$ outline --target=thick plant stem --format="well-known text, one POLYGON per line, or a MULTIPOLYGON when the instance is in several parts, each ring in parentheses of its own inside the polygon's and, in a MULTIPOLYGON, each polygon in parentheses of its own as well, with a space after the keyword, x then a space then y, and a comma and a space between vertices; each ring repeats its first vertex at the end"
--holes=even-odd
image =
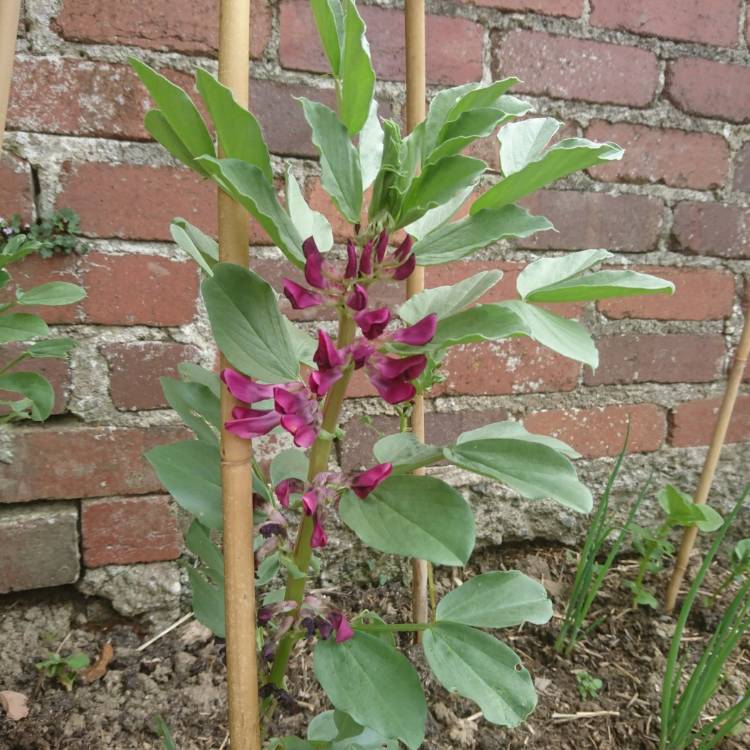
MULTIPOLYGON (((308 479, 312 481, 316 475, 327 470, 332 445, 333 435, 336 431, 343 402, 353 370, 349 367, 343 376, 331 389, 324 404, 321 433, 311 449, 309 459, 308 479)), ((312 552, 311 541, 314 524, 312 517, 304 515, 300 523, 294 547, 293 560, 295 566, 306 576, 297 578, 289 576, 287 582, 284 598, 288 601, 295 601, 299 607, 303 599, 312 552)), ((288 633, 280 641, 268 681, 277 687, 282 687, 294 641, 292 634, 288 633)), ((339 325, 338 348, 346 346, 352 342, 355 331, 354 320, 342 314, 339 325)))
POLYGON ((0 5, 0 151, 3 144, 11 80, 16 44, 16 37, 20 14, 21 0, 1 0, 0 5))
MULTIPOLYGON (((229 736, 233 750, 261 750, 256 643, 255 577, 253 547, 252 484, 252 449, 250 441, 234 436, 222 427, 237 402, 223 385, 221 391, 222 430, 220 443, 223 514, 223 540, 225 564, 225 593, 229 736)), ((250 0, 221 0, 219 15, 219 80, 230 89, 240 105, 248 106, 250 0)), ((249 261, 249 224, 247 212, 223 192, 219 190, 219 256, 221 261, 235 263, 247 269, 249 261)), ((228 364, 222 356, 221 368, 228 364)))
MULTIPOLYGON (((406 0, 405 7, 406 92, 407 122, 407 130, 411 131, 425 118, 426 76, 425 49, 425 13, 424 0, 406 0)), ((413 558, 411 562, 412 570, 412 618, 414 623, 426 623, 429 619, 428 586, 429 574, 429 562, 413 558)), ((424 408, 424 397, 420 395, 415 398, 411 418, 411 428, 415 436, 421 441, 425 441, 424 408)), ((424 290, 424 267, 417 267, 407 280, 406 299, 424 290)), ((415 641, 421 640, 421 632, 415 632, 415 641)), ((421 474, 421 469, 414 472, 421 474)))
MULTIPOLYGON (((744 326, 727 382, 726 388, 709 448, 694 499, 695 504, 706 504, 719 459, 725 440, 750 352, 750 306, 745 312, 744 326)), ((672 612, 675 606, 680 587, 686 571, 690 555, 694 546, 698 531, 697 527, 691 526, 685 530, 671 579, 668 585, 665 598, 665 611, 672 612)))

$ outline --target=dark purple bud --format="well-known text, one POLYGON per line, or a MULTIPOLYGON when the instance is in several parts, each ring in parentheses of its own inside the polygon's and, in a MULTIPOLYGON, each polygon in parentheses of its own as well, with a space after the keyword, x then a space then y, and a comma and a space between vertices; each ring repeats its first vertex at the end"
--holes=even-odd
POLYGON ((403 242, 399 246, 394 252, 394 258, 399 261, 404 261, 411 251, 413 244, 413 239, 411 236, 407 235, 403 242))
POLYGON ((321 617, 315 617, 315 623, 319 632, 320 636, 323 640, 327 640, 333 632, 333 626, 328 620, 321 617))
POLYGON ((314 518, 314 527, 311 539, 311 546, 313 549, 325 547, 328 544, 328 540, 322 525, 317 515, 314 518))
POLYGON ((363 499, 391 474, 393 468, 391 463, 383 463, 375 466, 353 477, 350 485, 352 490, 359 498, 363 499))
POLYGON ((387 357, 379 358, 375 365, 376 370, 381 377, 390 380, 398 379, 406 381, 411 381, 418 377, 424 370, 427 364, 427 358, 423 355, 419 354, 401 358, 387 357))
POLYGON ((306 617, 300 620, 301 627, 306 631, 308 638, 312 638, 315 632, 316 628, 316 624, 314 618, 310 617, 306 617))
POLYGON ((282 524, 274 523, 266 523, 259 528, 259 532, 264 538, 268 538, 272 536, 286 536, 286 529, 282 524))
POLYGON ((279 502, 284 508, 288 508, 290 503, 290 498, 292 494, 298 494, 305 487, 301 480, 294 478, 288 478, 280 481, 276 486, 274 491, 279 502))
POLYGON ((378 263, 382 263, 384 259, 387 249, 389 236, 388 236, 388 231, 384 230, 380 233, 376 247, 376 258, 378 263))
POLYGON ((317 437, 317 429, 312 425, 303 417, 293 414, 281 416, 280 423, 283 428, 293 436, 293 441, 296 446, 304 448, 310 447, 317 437))
POLYGON ((314 515, 318 505, 319 499, 318 494, 315 490, 311 490, 302 495, 302 503, 304 514, 310 516, 314 515))
POLYGON ((351 347, 350 351, 352 359, 354 363, 355 369, 359 369, 365 365, 369 359, 376 351, 375 347, 367 342, 367 341, 360 340, 351 347))
POLYGON ((410 254, 404 262, 395 269, 392 276, 394 280, 401 281, 407 279, 413 272, 416 266, 416 258, 414 254, 410 254))
POLYGON ((301 310, 320 305, 323 301, 322 297, 289 279, 285 278, 283 281, 283 293, 295 310, 301 310))
POLYGON ((324 260, 322 255, 318 249, 314 239, 310 236, 303 244, 303 251, 306 259, 304 271, 307 282, 312 286, 319 289, 324 289, 328 287, 328 283, 325 278, 323 271, 324 260))
POLYGON ((399 380, 391 380, 376 376, 372 376, 370 380, 380 396, 388 403, 393 405, 410 401, 416 396, 416 389, 411 383, 399 380))
POLYGON ((221 379, 225 384, 232 395, 239 400, 249 404, 264 400, 272 397, 274 386, 260 384, 253 380, 230 368, 226 368, 221 373, 221 379))
POLYGON ((350 624, 346 618, 342 613, 332 613, 329 618, 330 621, 336 634, 335 642, 340 643, 344 642, 354 637, 354 632, 350 624))
POLYGON ((430 342, 433 338, 435 334, 437 325, 437 313, 431 313, 413 325, 399 330, 395 332, 392 337, 393 341, 413 346, 422 346, 430 342))
POLYGON ((373 251, 372 243, 368 241, 363 247, 359 264, 359 276, 369 276, 373 271, 372 255, 373 251))
POLYGON ((368 299, 368 295, 365 287, 360 284, 355 284, 351 293, 345 302, 350 309, 357 311, 362 311, 367 307, 368 299))
POLYGON ((356 248, 352 240, 348 240, 347 245, 347 264, 345 270, 345 278, 350 279, 355 278, 357 274, 357 265, 358 265, 356 248))
POLYGON ((390 321, 391 314, 389 308, 378 308, 373 310, 363 310, 355 315, 355 320, 365 337, 371 340, 376 338, 382 334, 390 321))
POLYGON ((275 613, 272 607, 262 607, 258 609, 257 620, 259 625, 263 626, 269 623, 273 617, 275 613))
POLYGON ((228 431, 240 437, 247 439, 252 439, 266 434, 280 424, 280 415, 273 411, 267 411, 247 409, 240 407, 235 407, 232 412, 233 419, 226 422, 225 426, 228 431))
POLYGON ((343 375, 341 368, 337 368, 325 371, 313 371, 310 375, 308 381, 310 389, 316 396, 321 397, 326 395, 331 386, 337 382, 343 375))
POLYGON ((319 328, 318 335, 318 346, 314 355, 313 360, 320 370, 327 370, 339 367, 343 365, 344 359, 341 352, 336 348, 335 344, 329 335, 323 330, 319 328))

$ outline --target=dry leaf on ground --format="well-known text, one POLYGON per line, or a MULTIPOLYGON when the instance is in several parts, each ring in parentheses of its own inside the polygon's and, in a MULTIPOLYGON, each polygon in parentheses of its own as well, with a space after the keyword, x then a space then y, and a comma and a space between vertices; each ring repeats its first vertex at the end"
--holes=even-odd
POLYGON ((7 718, 12 721, 18 721, 28 716, 29 712, 27 696, 22 693, 7 690, 5 691, 0 691, 0 704, 6 713, 7 718))
POLYGON ((81 674, 82 681, 86 684, 90 684, 101 678, 106 674, 108 666, 114 656, 114 652, 111 642, 106 642, 103 646, 100 655, 95 663, 81 674))

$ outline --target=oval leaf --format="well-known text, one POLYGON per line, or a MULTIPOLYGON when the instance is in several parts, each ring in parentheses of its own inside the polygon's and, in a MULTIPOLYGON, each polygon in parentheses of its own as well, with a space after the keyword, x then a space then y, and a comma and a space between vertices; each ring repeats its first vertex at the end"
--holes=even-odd
POLYGON ((78 285, 66 282, 49 282, 33 288, 24 292, 20 292, 17 296, 18 303, 24 305, 39 305, 52 306, 72 304, 81 300, 86 297, 85 291, 78 285))
POLYGON ((30 401, 31 409, 31 419, 38 421, 45 421, 49 416, 53 406, 55 397, 53 389, 49 382, 41 375, 31 372, 17 372, 0 375, 0 391, 8 391, 19 394, 30 401))

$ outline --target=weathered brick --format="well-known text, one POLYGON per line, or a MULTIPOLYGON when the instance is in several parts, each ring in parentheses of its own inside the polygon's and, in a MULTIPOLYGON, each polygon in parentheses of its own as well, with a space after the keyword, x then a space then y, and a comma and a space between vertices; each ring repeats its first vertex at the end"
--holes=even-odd
POLYGON ((656 451, 662 446, 666 433, 666 414, 664 409, 652 404, 629 404, 586 409, 553 410, 534 413, 524 419, 524 425, 531 432, 550 435, 566 442, 587 458, 618 455, 624 444, 629 422, 630 426, 628 453, 636 453, 656 451))
MULTIPOLYGON (((673 409, 670 418, 670 443, 676 447, 686 447, 708 445, 711 439, 722 400, 716 397, 715 399, 701 399, 683 403, 673 409)), ((750 440, 750 395, 741 395, 737 399, 727 435, 726 441, 730 443, 742 442, 750 440)))
MULTIPOLYGON (((482 75, 483 43, 484 32, 480 26, 467 19, 428 15, 426 19, 427 57, 426 70, 430 83, 455 84, 480 79, 482 75), (446 49, 452 50, 450 55, 445 54, 446 49)), ((309 3, 298 0, 285 0, 281 5, 281 20, 280 63, 287 68, 317 72, 327 72, 329 68, 318 39, 309 3)), ((404 14, 400 10, 370 6, 360 6, 360 11, 365 22, 375 70, 380 80, 404 80, 404 14)))
POLYGON ((610 123, 595 119, 586 131, 587 138, 598 141, 614 141, 626 150, 622 160, 607 163, 588 170, 595 179, 607 181, 620 181, 632 183, 661 183, 676 187, 699 189, 713 189, 723 186, 726 180, 729 163, 729 146, 722 136, 705 133, 694 133, 671 128, 657 128, 627 123, 610 123))
POLYGON ((750 141, 742 145, 735 158, 735 164, 733 185, 736 190, 740 190, 744 192, 750 192, 750 141))
POLYGON ((33 211, 33 195, 30 170, 28 164, 9 154, 3 154, 0 160, 0 217, 9 219, 12 214, 18 213, 26 220, 31 220, 33 211))
POLYGON ((174 342, 130 342, 106 344, 99 348, 108 362, 110 375, 110 394, 115 407, 122 410, 143 410, 163 408, 168 406, 161 387, 160 378, 164 376, 175 377, 178 364, 187 361, 197 361, 199 353, 195 347, 174 342))
POLYGON ((653 53, 634 47, 556 36, 537 31, 513 30, 503 37, 495 40, 494 73, 498 76, 517 75, 523 82, 516 88, 523 92, 557 98, 645 107, 651 102, 658 84, 658 62, 653 53))
POLYGON ((66 163, 61 180, 62 188, 56 205, 69 207, 79 213, 83 230, 88 236, 171 241, 170 222, 179 215, 207 232, 215 234, 217 225, 216 190, 211 184, 185 168, 89 162, 87 163, 66 163))
MULTIPOLYGON (((353 416, 344 426, 347 438, 342 443, 341 461, 343 470, 350 471, 367 467, 375 463, 372 451, 374 445, 381 436, 398 432, 398 418, 389 416, 374 416, 370 424, 366 424, 357 416, 353 416)), ((428 412, 425 415, 426 442, 438 445, 452 444, 461 433, 484 426, 489 423, 507 419, 507 412, 503 409, 488 409, 481 411, 466 410, 459 412, 444 413, 428 412)))
POLYGON ((735 289, 733 274, 723 271, 699 268, 687 268, 675 269, 661 266, 651 267, 633 267, 633 270, 652 274, 675 283, 675 291, 673 295, 653 295, 603 300, 597 303, 598 309, 611 319, 634 318, 669 320, 716 320, 728 317, 732 313, 735 289))
MULTIPOLYGON (((52 414, 60 414, 66 411, 68 400, 68 393, 70 386, 70 373, 68 361, 57 358, 28 358, 13 367, 12 372, 32 372, 42 375, 51 383, 55 396, 52 414)), ((0 369, 11 361, 27 347, 19 344, 7 344, 0 347, 0 369)), ((0 390, 0 401, 18 399, 20 395, 0 390)), ((9 409, 0 405, 0 414, 7 414, 9 409)))
POLYGON ((677 204, 674 210, 673 236, 678 250, 690 254, 716 256, 731 258, 750 258, 750 244, 748 234, 748 223, 750 219, 750 210, 741 207, 718 203, 684 201, 677 204))
POLYGON ((531 12, 562 17, 579 18, 583 11, 583 0, 457 0, 463 4, 483 6, 509 11, 531 12))
POLYGON ((621 252, 645 252, 655 249, 662 226, 663 205, 661 201, 649 196, 630 194, 613 196, 604 193, 552 190, 541 190, 521 202, 534 214, 544 215, 552 221, 557 231, 540 232, 532 237, 516 241, 520 246, 536 249, 565 249, 572 250, 602 247, 621 252), (638 222, 633 221, 634 216, 638 216, 638 222))
POLYGON ((685 383, 710 382, 720 376, 725 352, 724 339, 719 335, 677 334, 626 334, 600 337, 597 342, 600 355, 600 366, 594 374, 588 368, 583 376, 586 385, 637 383, 653 382, 658 383, 685 383))
POLYGON ((189 323, 195 315, 198 292, 198 271, 193 261, 175 261, 160 257, 139 254, 125 255, 108 255, 101 253, 90 253, 82 259, 82 279, 89 296, 82 303, 85 322, 108 325, 136 325, 175 326, 189 323))
POLYGON ((160 483, 143 456, 144 452, 158 445, 169 443, 188 437, 184 429, 167 427, 133 428, 101 427, 66 427, 56 428, 48 425, 43 428, 19 428, 14 431, 11 445, 12 461, 0 464, 0 501, 8 503, 42 499, 65 499, 151 493, 161 491, 160 483))
POLYGON ((518 338, 495 343, 453 347, 447 357, 444 368, 448 380, 436 389, 442 394, 459 395, 499 395, 520 393, 566 391, 574 389, 577 385, 580 365, 553 352, 526 338, 518 338))
POLYGON ((652 35, 669 39, 698 42, 723 46, 736 46, 738 37, 739 5, 736 0, 713 0, 709 5, 702 0, 681 0, 675 3, 668 0, 629 0, 625 3, 618 0, 592 0, 590 22, 595 26, 624 30, 641 35, 652 35))
POLYGON ((9 506, 0 509, 0 593, 5 593, 73 583, 79 577, 78 509, 69 503, 36 503, 30 506, 15 507, 9 506))
POLYGON ((108 498, 82 501, 81 510, 81 533, 84 565, 94 567, 111 564, 125 564, 155 562, 176 559, 181 552, 181 533, 168 496, 162 495, 108 498))
POLYGON ((683 57, 671 62, 667 69, 665 95, 680 109, 693 114, 741 123, 750 121, 750 68, 741 65, 723 63, 701 58, 683 57))
MULTIPOLYGON (((166 51, 172 50, 190 54, 216 54, 218 49, 218 1, 178 0, 167 5, 160 3, 117 2, 113 0, 65 0, 60 13, 53 22, 53 28, 65 39, 73 41, 135 46, 166 51)), ((271 30, 271 13, 268 3, 263 0, 253 0, 251 11, 251 57, 258 58, 262 56, 269 39, 271 30)))

